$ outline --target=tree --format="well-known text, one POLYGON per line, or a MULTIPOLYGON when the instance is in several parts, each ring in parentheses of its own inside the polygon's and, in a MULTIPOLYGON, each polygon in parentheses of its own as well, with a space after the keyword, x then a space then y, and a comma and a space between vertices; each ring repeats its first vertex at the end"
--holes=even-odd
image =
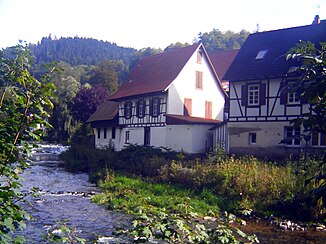
POLYGON ((24 198, 24 194, 19 191, 21 184, 19 181, 19 172, 23 171, 27 166, 26 161, 34 142, 39 142, 44 134, 44 127, 49 127, 47 120, 49 115, 48 110, 53 106, 50 99, 53 95, 55 87, 52 83, 48 82, 49 77, 49 73, 44 76, 39 80, 32 76, 29 71, 31 58, 27 46, 19 45, 14 48, 0 51, 0 243, 24 242, 22 237, 13 239, 12 234, 15 230, 23 228, 25 225, 24 221, 28 216, 21 206, 18 203, 24 198))
MULTIPOLYGON (((304 128, 304 132, 309 136, 311 132, 315 131, 326 135, 326 42, 320 43, 320 49, 316 48, 314 44, 310 42, 301 41, 287 53, 287 60, 293 60, 298 61, 300 65, 290 69, 289 74, 299 75, 298 80, 292 84, 290 84, 285 88, 285 92, 289 91, 297 93, 301 98, 307 101, 311 104, 309 113, 305 113, 290 122, 296 126, 301 126, 304 128)), ((322 201, 322 206, 326 209, 326 172, 320 172, 313 177, 306 180, 306 184, 313 182, 315 182, 317 186, 312 192, 313 200, 317 206, 322 201)), ((326 160, 326 152, 324 151, 322 163, 325 164, 326 160)))
POLYGON ((125 77, 128 72, 128 68, 120 61, 105 60, 100 63, 97 67, 90 72, 90 76, 88 82, 92 85, 100 85, 107 88, 110 93, 111 93, 115 92, 118 88, 118 84, 122 82, 122 77, 125 77))
POLYGON ((224 33, 222 32, 218 29, 214 29, 210 32, 206 32, 205 34, 199 33, 199 39, 203 44, 204 45, 207 52, 217 51, 221 51, 235 49, 239 49, 245 41, 248 36, 250 33, 249 32, 245 30, 241 30, 239 33, 235 33, 229 30, 224 33))
POLYGON ((109 92, 105 87, 98 85, 97 85, 90 87, 86 85, 84 85, 79 91, 76 96, 71 107, 71 114, 73 115, 74 119, 82 123, 86 123, 86 122, 90 116, 94 113, 99 106, 101 104, 109 98, 109 92))
POLYGON ((72 102, 80 88, 80 82, 81 76, 86 75, 86 70, 82 67, 72 67, 68 64, 63 62, 59 62, 57 66, 60 71, 55 74, 51 80, 52 83, 56 85, 56 97, 53 102, 54 102, 54 108, 50 118, 50 122, 53 127, 48 133, 48 139, 51 141, 58 141, 60 142, 68 140, 74 132, 76 126, 74 121, 70 113, 69 106, 72 102))

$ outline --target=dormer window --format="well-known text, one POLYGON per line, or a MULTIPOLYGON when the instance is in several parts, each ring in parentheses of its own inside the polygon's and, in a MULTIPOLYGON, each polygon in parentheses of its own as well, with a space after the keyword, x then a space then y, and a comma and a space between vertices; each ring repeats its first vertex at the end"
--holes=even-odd
POLYGON ((260 50, 257 55, 255 59, 257 60, 264 59, 268 51, 269 50, 260 50))

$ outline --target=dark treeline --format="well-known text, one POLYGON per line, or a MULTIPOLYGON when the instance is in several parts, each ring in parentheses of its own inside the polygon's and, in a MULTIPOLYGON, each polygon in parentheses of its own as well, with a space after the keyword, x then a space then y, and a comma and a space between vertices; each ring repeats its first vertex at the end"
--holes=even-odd
POLYGON ((29 48, 31 49, 33 54, 35 57, 35 63, 49 63, 55 61, 57 62, 62 61, 66 62, 73 66, 78 65, 96 65, 100 62, 104 60, 120 60, 129 65, 134 54, 136 50, 132 48, 121 47, 114 43, 101 41, 95 39, 89 38, 81 38, 77 37, 71 38, 72 37, 66 38, 54 39, 51 36, 47 37, 43 37, 41 41, 37 44, 31 44, 29 48))

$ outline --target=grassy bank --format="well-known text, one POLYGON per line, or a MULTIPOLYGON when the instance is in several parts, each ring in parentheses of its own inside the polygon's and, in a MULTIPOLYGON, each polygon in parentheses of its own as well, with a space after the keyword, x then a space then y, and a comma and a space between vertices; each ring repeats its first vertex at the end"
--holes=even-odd
POLYGON ((208 191, 203 191, 200 196, 191 190, 164 183, 152 183, 137 178, 133 178, 115 174, 110 172, 104 180, 99 183, 104 192, 93 197, 93 201, 97 203, 106 205, 109 209, 122 211, 132 214, 134 218, 131 229, 127 230, 120 230, 119 234, 125 234, 131 236, 137 242, 144 242, 152 239, 168 241, 174 243, 214 243, 218 242, 227 243, 236 243, 240 240, 245 241, 257 242, 256 235, 249 236, 228 223, 238 220, 234 215, 225 213, 221 217, 219 207, 213 194, 208 191))
MULTIPOLYGON (((305 156, 295 159, 288 159, 281 162, 265 162, 249 156, 240 158, 228 157, 221 152, 217 152, 209 156, 195 157, 178 153, 163 149, 132 145, 119 152, 115 152, 109 148, 104 150, 85 148, 81 146, 75 146, 61 156, 65 161, 65 167, 70 170, 83 170, 90 173, 90 179, 95 182, 99 182, 105 193, 98 196, 94 199, 112 209, 117 209, 136 214, 146 213, 134 228, 142 233, 148 232, 153 234, 159 226, 176 226, 186 219, 191 219, 193 214, 201 219, 205 216, 219 219, 220 210, 236 213, 251 212, 265 216, 271 214, 294 219, 323 221, 325 214, 322 202, 309 193, 318 187, 313 180, 309 185, 305 185, 305 180, 319 173, 325 172, 325 166, 321 159, 305 156), (146 218, 158 224, 154 227, 146 224, 146 218), (179 209, 188 210, 184 213, 179 209), (161 218, 166 222, 162 225, 161 218)), ((184 229, 199 231, 194 223, 184 229)), ((224 219, 221 223, 225 227, 228 221, 224 219)), ((172 232, 177 232, 171 228, 172 232)))

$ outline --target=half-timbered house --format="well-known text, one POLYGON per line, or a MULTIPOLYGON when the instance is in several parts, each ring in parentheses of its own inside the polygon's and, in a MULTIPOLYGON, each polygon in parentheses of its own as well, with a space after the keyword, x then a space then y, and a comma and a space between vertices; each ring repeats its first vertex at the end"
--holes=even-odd
POLYGON ((320 47, 318 43, 326 41, 326 24, 319 23, 311 25, 263 32, 251 34, 241 48, 226 74, 223 78, 230 81, 230 95, 229 93, 230 105, 228 127, 230 139, 230 153, 236 153, 281 156, 290 151, 294 153, 303 147, 308 147, 317 149, 326 146, 326 135, 314 133, 311 140, 307 143, 295 138, 302 132, 302 128, 293 127, 289 122, 291 120, 306 112, 309 112, 309 104, 305 101, 300 101, 295 92, 282 93, 282 87, 297 78, 287 76, 290 67, 297 65, 294 61, 286 61, 286 53, 301 40, 315 43, 316 47, 320 47), (286 144, 280 144, 281 140, 295 136, 290 140, 286 140, 286 144))
POLYGON ((220 81, 202 44, 195 44, 186 47, 164 52, 156 55, 142 58, 137 67, 133 70, 117 92, 110 97, 110 101, 115 103, 118 120, 116 125, 111 124, 114 116, 110 116, 109 120, 103 118, 101 108, 95 112, 89 121, 94 129, 96 146, 103 146, 107 143, 113 143, 116 150, 121 150, 125 145, 132 144, 146 145, 170 148, 178 151, 182 150, 189 153, 203 153, 213 146, 213 133, 210 129, 224 120, 224 106, 226 94, 222 88, 220 81), (113 126, 115 141, 112 137, 113 126), (107 136, 105 140, 101 137, 107 136))

